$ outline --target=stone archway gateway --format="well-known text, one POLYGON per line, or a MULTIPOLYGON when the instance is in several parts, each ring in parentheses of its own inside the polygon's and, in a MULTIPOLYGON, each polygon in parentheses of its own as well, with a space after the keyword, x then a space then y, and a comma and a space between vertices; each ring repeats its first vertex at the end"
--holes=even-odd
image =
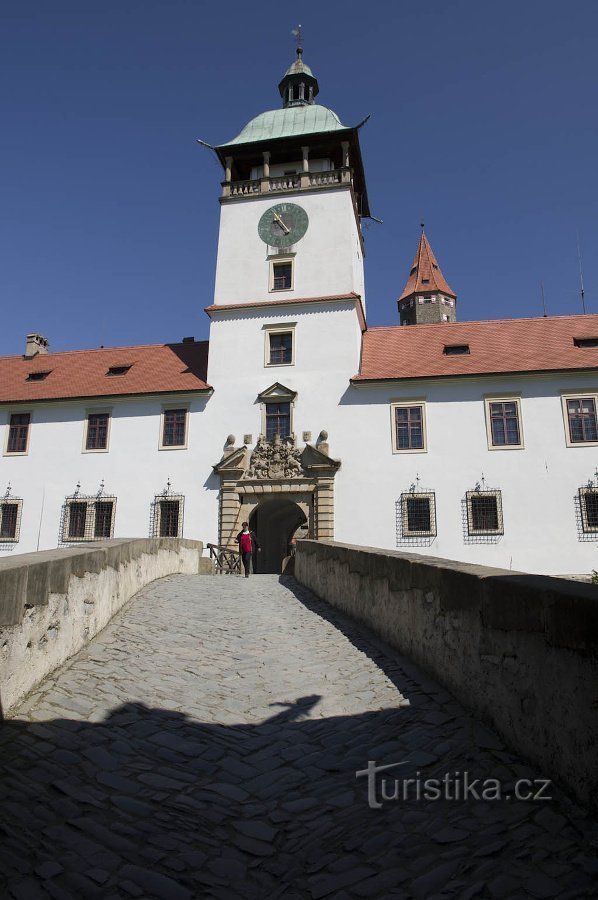
POLYGON ((249 519, 250 528, 256 533, 261 550, 258 555, 256 571, 260 574, 275 574, 281 572, 284 558, 289 555, 290 543, 293 536, 301 526, 307 525, 308 520, 305 512, 297 502, 277 494, 267 496, 257 504, 249 519))
POLYGON ((218 545, 236 549, 236 537, 243 521, 252 519, 257 525, 258 538, 263 547, 261 555, 263 571, 278 572, 293 531, 302 524, 307 524, 307 536, 321 540, 332 540, 334 536, 334 479, 341 463, 328 455, 327 433, 322 431, 315 445, 308 444, 302 449, 296 447, 294 438, 282 438, 277 434, 272 441, 266 441, 261 435, 253 449, 246 446, 235 447, 235 436, 229 435, 221 461, 213 467, 220 480, 218 545))

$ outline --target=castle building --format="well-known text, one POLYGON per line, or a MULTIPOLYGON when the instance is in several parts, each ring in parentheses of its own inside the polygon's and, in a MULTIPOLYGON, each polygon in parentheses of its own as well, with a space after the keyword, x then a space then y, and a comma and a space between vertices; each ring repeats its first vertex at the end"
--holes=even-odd
POLYGON ((345 126, 331 109, 316 103, 320 86, 299 52, 279 85, 282 106, 256 116, 233 139, 214 147, 223 168, 214 297, 205 311, 210 319, 210 340, 52 353, 44 336, 28 334, 24 354, 0 359, 0 553, 19 553, 123 536, 189 537, 233 547, 242 521, 249 520, 262 543, 261 571, 277 572, 294 536, 305 535, 533 572, 586 575, 598 565, 598 315, 469 322, 456 322, 456 295, 444 277, 424 231, 398 303, 399 320, 387 327, 367 327, 361 220, 370 214, 357 126, 345 126))

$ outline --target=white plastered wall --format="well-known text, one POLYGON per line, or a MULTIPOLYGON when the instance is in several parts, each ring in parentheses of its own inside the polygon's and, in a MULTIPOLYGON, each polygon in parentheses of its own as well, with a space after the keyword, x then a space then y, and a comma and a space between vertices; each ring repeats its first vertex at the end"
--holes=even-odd
POLYGON ((214 299, 214 304, 233 304, 259 301, 328 296, 354 292, 364 297, 363 259, 353 204, 351 186, 292 193, 259 195, 246 199, 237 199, 222 203, 214 299), (288 250, 294 254, 294 286, 292 291, 269 292, 269 253, 273 251, 258 236, 258 225, 261 215, 270 207, 281 202, 298 204, 304 208, 309 218, 309 225, 305 236, 288 250))
POLYGON ((593 477, 598 461, 598 447, 567 447, 560 391, 598 389, 595 375, 549 375, 412 382, 348 390, 343 405, 344 416, 338 433, 332 431, 330 439, 342 458, 342 467, 336 478, 336 540, 520 570, 550 574, 584 574, 598 567, 598 540, 580 541, 575 506, 576 491, 593 477), (430 546, 396 545, 396 502, 419 475, 421 488, 435 491, 438 536, 430 546), (462 502, 466 491, 474 488, 484 474, 487 487, 501 489, 505 533, 494 543, 467 544, 464 538, 462 502), (488 449, 484 403, 484 394, 520 395, 524 449, 488 449), (428 452, 392 454, 390 402, 425 398, 428 452))

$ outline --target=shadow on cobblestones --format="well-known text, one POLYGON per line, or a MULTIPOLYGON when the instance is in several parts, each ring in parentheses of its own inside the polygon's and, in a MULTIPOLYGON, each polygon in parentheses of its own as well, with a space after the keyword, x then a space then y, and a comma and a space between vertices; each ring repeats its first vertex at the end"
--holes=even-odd
MULTIPOLYGON (((551 804, 462 802, 385 802, 380 810, 368 808, 365 778, 356 782, 355 773, 370 757, 397 760, 397 748, 409 745, 412 763, 401 776, 414 776, 415 769, 438 773, 438 756, 412 749, 419 744, 429 748, 433 725, 417 724, 411 709, 387 710, 361 716, 303 720, 319 697, 301 698, 261 725, 216 726, 198 724, 175 712, 128 703, 97 725, 61 719, 34 724, 11 720, 3 725, 0 761, 4 775, 4 800, 0 821, 4 834, 0 862, 11 896, 31 900, 38 897, 280 898, 367 897, 591 897, 593 861, 583 848, 588 821, 579 810, 569 809, 567 821, 551 804), (371 735, 383 743, 373 748, 371 735)), ((476 774, 505 777, 509 760, 504 752, 491 769, 476 774)), ((442 771, 468 763, 452 757, 448 744, 442 751, 442 771)))
POLYGON ((94 642, 32 695, 15 717, 0 725, 0 772, 3 801, 0 810, 0 896, 16 900, 117 898, 307 900, 486 898, 557 898, 567 900, 594 896, 596 822, 553 787, 549 801, 434 799, 414 794, 385 800, 378 779, 374 809, 368 804, 368 778, 355 776, 373 759, 380 765, 403 764, 387 773, 391 798, 395 777, 400 784, 468 772, 472 779, 499 779, 503 791, 511 794, 516 779, 539 777, 424 673, 291 581, 282 585, 274 576, 220 580, 177 575, 148 587, 94 642))

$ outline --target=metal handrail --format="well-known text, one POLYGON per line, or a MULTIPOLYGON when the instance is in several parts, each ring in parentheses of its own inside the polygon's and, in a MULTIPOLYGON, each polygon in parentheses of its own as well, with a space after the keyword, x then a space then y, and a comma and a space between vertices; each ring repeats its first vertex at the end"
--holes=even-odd
POLYGON ((216 574, 241 574, 241 557, 240 552, 224 546, 209 543, 206 545, 210 552, 210 558, 215 561, 216 574))

